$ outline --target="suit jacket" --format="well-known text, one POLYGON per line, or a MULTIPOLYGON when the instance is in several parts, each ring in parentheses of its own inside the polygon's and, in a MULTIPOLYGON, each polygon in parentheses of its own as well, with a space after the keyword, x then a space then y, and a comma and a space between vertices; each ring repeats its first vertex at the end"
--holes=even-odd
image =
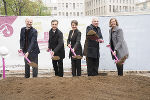
MULTIPOLYGON (((111 29, 112 31, 112 27, 109 31, 109 35, 110 33, 109 38, 111 47, 114 47, 114 51, 115 49, 117 51, 116 55, 118 58, 119 59, 123 58, 124 56, 129 55, 128 48, 126 42, 125 42, 122 29, 117 26, 116 26, 112 32, 111 29), (112 42, 111 40, 112 38, 112 42)), ((113 55, 112 56, 113 58, 113 55)))
MULTIPOLYGON (((73 30, 70 30, 69 35, 67 40, 67 46, 68 44, 71 44, 71 47, 74 48, 76 55, 79 55, 82 56, 82 47, 80 41, 81 41, 81 32, 77 29, 74 31, 74 34, 73 34, 73 30), (72 34, 73 34, 73 35, 72 34)), ((69 54, 69 58, 73 56, 73 53, 71 52, 71 49, 69 54)))
POLYGON ((54 52, 54 56, 58 56, 62 59, 65 58, 64 42, 63 39, 63 33, 58 29, 56 29, 55 34, 52 30, 52 28, 49 32, 48 48, 53 50, 54 52))
MULTIPOLYGON (((99 58, 100 57, 99 46, 99 42, 98 42, 94 40, 92 40, 88 38, 86 38, 86 41, 84 42, 86 42, 84 46, 84 55, 88 57, 95 58, 99 58)), ((91 30, 95 31, 97 35, 98 35, 100 39, 104 39, 103 38, 100 27, 96 27, 98 28, 94 27, 91 23, 91 25, 87 27, 86 32, 86 34, 91 30)))
POLYGON ((35 56, 39 54, 40 52, 37 40, 37 30, 32 27, 31 28, 28 34, 28 46, 27 51, 24 51, 25 47, 24 49, 25 45, 24 47, 25 43, 25 33, 26 27, 24 27, 21 29, 20 36, 20 49, 22 49, 24 53, 29 52, 30 57, 31 56, 35 56))

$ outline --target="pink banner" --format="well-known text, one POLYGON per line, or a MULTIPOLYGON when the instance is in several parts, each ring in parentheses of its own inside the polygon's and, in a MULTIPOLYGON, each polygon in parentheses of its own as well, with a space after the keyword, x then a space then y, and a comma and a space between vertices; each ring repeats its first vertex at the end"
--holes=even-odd
POLYGON ((14 21, 16 20, 17 16, 1 16, 0 19, 0 34, 2 34, 6 37, 10 37, 13 33, 13 27, 11 26, 14 21))

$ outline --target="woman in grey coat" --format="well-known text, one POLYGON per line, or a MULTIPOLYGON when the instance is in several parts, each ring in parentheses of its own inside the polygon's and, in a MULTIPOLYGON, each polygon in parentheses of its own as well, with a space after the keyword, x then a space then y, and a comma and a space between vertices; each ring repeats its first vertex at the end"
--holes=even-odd
MULTIPOLYGON (((115 56, 117 56, 119 60, 123 60, 124 63, 127 58, 128 58, 129 54, 127 45, 124 39, 123 33, 122 29, 118 27, 118 23, 117 19, 113 18, 111 18, 109 24, 109 26, 112 28, 109 30, 109 34, 110 46, 114 52, 113 53, 117 55, 115 56)), ((123 63, 119 64, 120 63, 116 63, 117 68, 118 72, 118 76, 123 76, 123 63)), ((112 54, 112 58, 115 59, 115 58, 112 54)))

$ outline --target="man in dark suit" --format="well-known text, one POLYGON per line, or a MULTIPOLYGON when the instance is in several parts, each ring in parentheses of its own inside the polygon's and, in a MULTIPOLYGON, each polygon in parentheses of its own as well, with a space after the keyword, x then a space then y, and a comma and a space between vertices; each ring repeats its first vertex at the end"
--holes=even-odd
POLYGON ((91 25, 87 27, 86 32, 87 35, 90 30, 91 30, 95 31, 97 35, 98 35, 100 39, 96 40, 92 40, 88 38, 87 38, 86 42, 87 40, 87 44, 84 45, 87 45, 87 48, 85 48, 84 49, 84 53, 85 51, 87 52, 83 54, 85 55, 83 56, 86 56, 87 66, 88 77, 89 76, 94 76, 98 75, 99 61, 100 54, 99 51, 99 43, 101 43, 102 38, 103 40, 102 34, 100 28, 101 27, 98 27, 99 22, 97 18, 93 18, 92 20, 92 24, 91 25), (86 50, 85 49, 86 49, 88 50, 86 50))
MULTIPOLYGON (((26 27, 24 27, 21 29, 20 38, 20 50, 24 52, 22 53, 25 53, 25 56, 31 60, 33 62, 37 64, 38 64, 38 55, 40 52, 39 47, 37 41, 37 30, 32 27, 32 21, 33 23, 32 19, 27 18, 25 21, 26 25, 26 27)), ((30 76, 30 66, 26 63, 29 63, 25 60, 24 59, 25 63, 25 78, 29 78, 30 76)), ((34 66, 33 71, 33 77, 37 77, 38 73, 38 68, 35 68, 34 66)))
POLYGON ((51 23, 51 27, 52 27, 50 31, 49 32, 49 37, 48 46, 48 50, 51 50, 51 55, 54 56, 58 56, 61 58, 58 60, 52 60, 53 66, 55 72, 55 76, 58 76, 63 77, 63 60, 65 57, 64 43, 63 38, 63 33, 57 28, 58 26, 58 21, 56 20, 52 20, 51 23))

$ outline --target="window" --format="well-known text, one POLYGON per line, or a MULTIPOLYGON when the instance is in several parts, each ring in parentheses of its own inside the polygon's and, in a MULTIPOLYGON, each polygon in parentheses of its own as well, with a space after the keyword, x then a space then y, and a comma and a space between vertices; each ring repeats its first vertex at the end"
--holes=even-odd
POLYGON ((57 10, 57 7, 54 7, 54 10, 57 10))
POLYGON ((134 7, 132 7, 132 11, 134 11, 134 7))
POLYGON ((70 12, 70 16, 72 16, 72 12, 70 12))
POLYGON ((79 12, 77 12, 77 16, 79 16, 79 12))
POLYGON ((98 10, 100 9, 96 8, 96 14, 97 16, 99 11, 98 10))
POLYGON ((115 6, 113 4, 113 12, 115 12, 115 6))
POLYGON ((111 5, 109 5, 109 12, 111 12, 111 5))
POLYGON ((101 7, 101 14, 103 14, 103 7, 101 7))
POLYGON ((68 3, 66 3, 66 8, 68 8, 68 3))
POLYGON ((73 3, 73 9, 75 9, 75 3, 73 3))
POLYGON ((73 12, 73 16, 76 16, 76 14, 77 13, 73 12))
POLYGON ((125 3, 125 0, 123 0, 123 3, 125 3))
POLYGON ((64 3, 62 3, 62 7, 64 8, 64 3))
POLYGON ((79 3, 77 3, 77 8, 79 8, 79 3))
POLYGON ((63 17, 65 13, 63 11, 63 17))
POLYGON ((68 12, 66 12, 66 16, 68 16, 68 12))
POLYGON ((116 11, 118 12, 118 4, 116 7, 116 11))
POLYGON ((120 13, 122 10, 120 5, 120 7, 120 13))
POLYGON ((105 9, 105 5, 104 8, 104 15, 106 13, 105 9))
POLYGON ((61 16, 61 12, 59 12, 59 16, 61 16))

